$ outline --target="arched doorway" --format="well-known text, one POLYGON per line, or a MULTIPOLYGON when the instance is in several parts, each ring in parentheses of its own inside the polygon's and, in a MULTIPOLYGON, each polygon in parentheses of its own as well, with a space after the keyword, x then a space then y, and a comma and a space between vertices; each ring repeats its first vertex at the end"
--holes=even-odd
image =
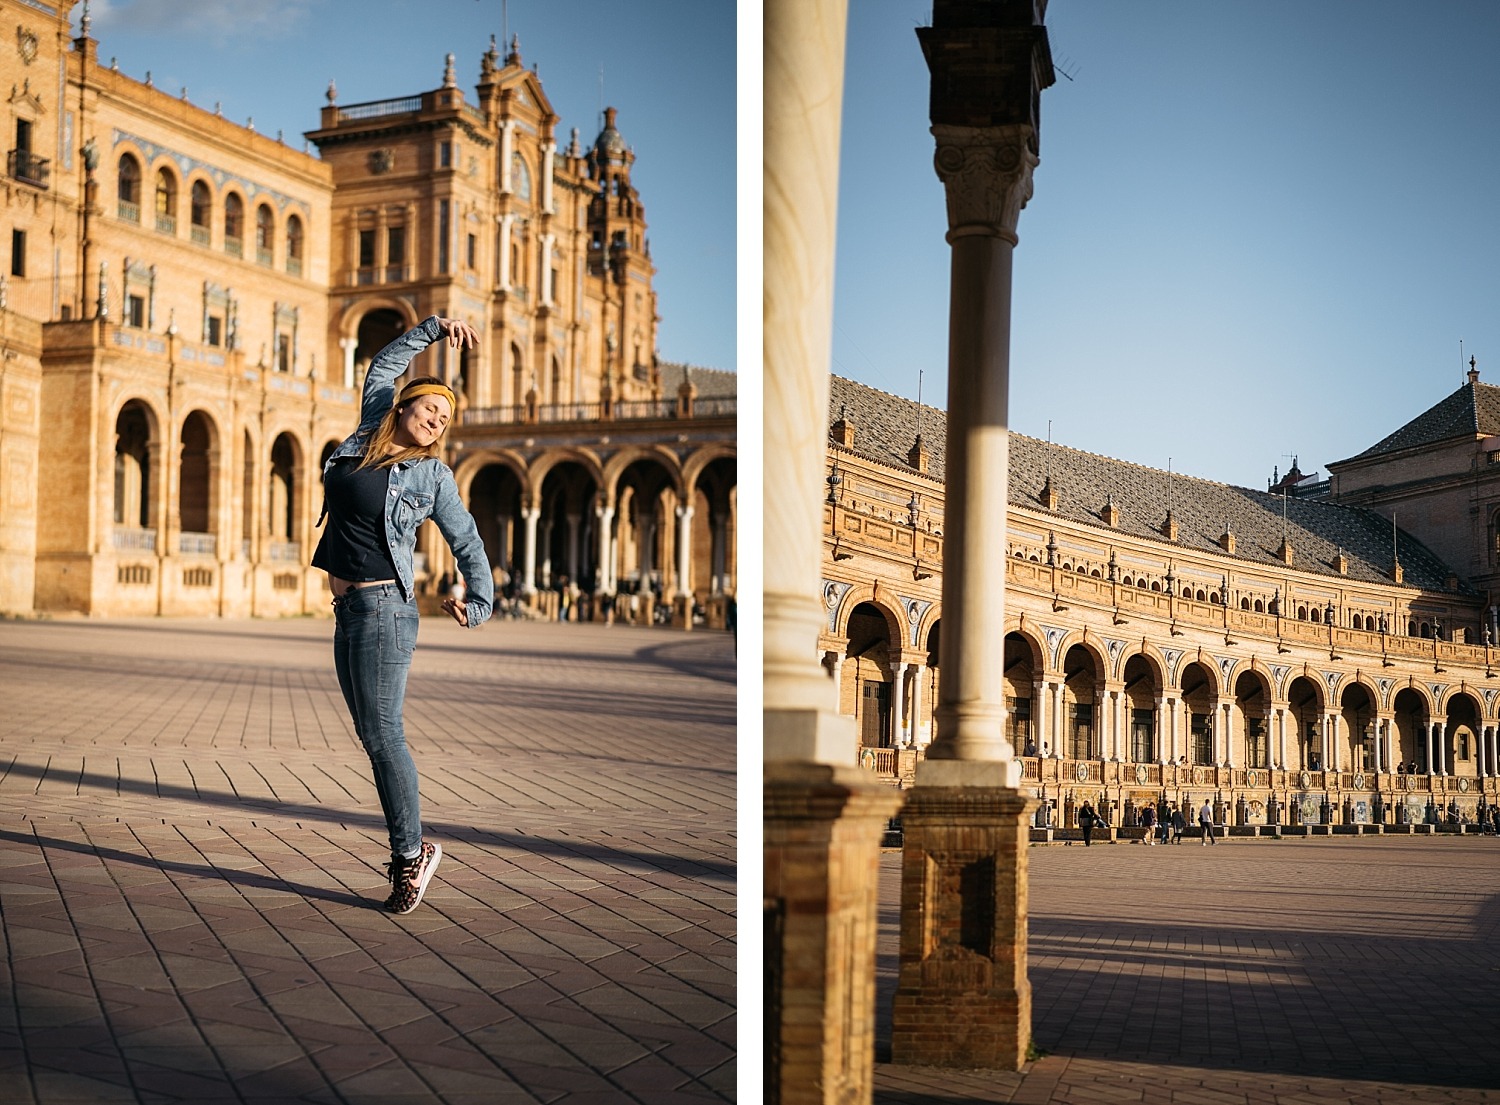
POLYGON ((1321 699, 1316 684, 1306 677, 1299 677, 1293 680, 1288 689, 1289 714, 1296 733, 1296 763, 1288 765, 1295 769, 1323 770, 1321 731, 1321 699))
POLYGON ((730 593, 735 590, 736 566, 736 493, 737 465, 734 457, 720 457, 710 462, 697 476, 692 497, 694 512, 692 521, 690 574, 695 596, 702 598, 730 593))
POLYGON ((626 593, 650 593, 660 597, 663 590, 663 570, 670 562, 671 536, 675 491, 670 473, 660 462, 646 458, 631 463, 620 476, 617 486, 618 569, 619 591, 626 593))
POLYGON ((507 599, 514 598, 520 581, 517 567, 524 565, 524 544, 525 529, 522 516, 523 487, 520 475, 507 464, 493 463, 484 466, 474 475, 469 488, 469 509, 475 520, 491 566, 501 568, 501 589, 507 599))
POLYGON ((1218 762, 1219 754, 1215 739, 1214 698, 1214 686, 1212 674, 1205 665, 1194 662, 1186 665, 1182 675, 1182 695, 1183 707, 1186 714, 1189 745, 1188 754, 1190 762, 1195 765, 1212 766, 1218 762))
POLYGON ((1021 634, 1014 632, 1006 635, 1004 643, 1004 691, 1006 707, 1006 733, 1016 755, 1035 756, 1041 754, 1034 724, 1034 700, 1037 659, 1036 652, 1030 641, 1021 634))
POLYGON ((538 569, 543 586, 561 588, 570 584, 593 590, 597 575, 594 550, 597 545, 596 522, 591 509, 600 488, 588 467, 575 461, 564 461, 552 467, 544 477, 541 490, 542 507, 539 523, 539 548, 542 554, 538 569))
POLYGON ((301 556, 296 515, 297 491, 297 474, 299 470, 299 450, 296 441, 289 433, 283 432, 276 437, 271 450, 267 508, 267 521, 270 546, 268 560, 299 562, 301 556))
POLYGON ((1155 666, 1145 656, 1135 655, 1128 659, 1124 668, 1124 707, 1128 712, 1129 740, 1129 760, 1136 763, 1156 762, 1170 750, 1160 747, 1157 720, 1156 704, 1160 696, 1160 684, 1155 666))
POLYGON ((125 404, 116 420, 113 522, 118 527, 115 544, 120 547, 124 538, 128 547, 148 547, 154 549, 154 532, 147 546, 145 531, 152 531, 151 462, 152 439, 150 418, 146 406, 137 400, 125 404), (130 531, 134 531, 134 543, 130 544, 130 531))
POLYGON ((1447 705, 1442 754, 1439 760, 1440 769, 1450 776, 1476 777, 1477 737, 1481 730, 1479 704, 1467 693, 1458 693, 1451 697, 1447 705))
POLYGON ((885 613, 872 603, 860 603, 851 613, 846 633, 848 638, 843 668, 853 683, 856 726, 861 747, 893 747, 894 725, 892 689, 890 623, 885 613))
POLYGON ((1097 734, 1098 706, 1102 689, 1099 671, 1091 650, 1075 644, 1065 655, 1063 665, 1064 754, 1075 760, 1093 760, 1099 757, 1097 734))
POLYGON ((207 415, 201 411, 194 411, 185 419, 181 433, 178 498, 181 552, 187 553, 214 554, 214 542, 213 507, 214 429, 207 415))
POLYGON ((1269 712, 1269 690, 1263 679, 1254 673, 1246 671, 1235 680, 1235 704, 1241 723, 1241 731, 1243 735, 1244 763, 1247 768, 1258 769, 1270 768, 1269 712))
POLYGON ((1340 697, 1340 754, 1332 765, 1356 772, 1373 772, 1375 768, 1375 704, 1367 689, 1357 683, 1345 688, 1340 697))
POLYGON ((1397 693, 1393 702, 1395 736, 1393 753, 1396 761, 1405 768, 1407 773, 1425 773, 1429 770, 1427 762, 1427 709, 1421 693, 1406 687, 1397 693))
POLYGON ((407 328, 405 320, 398 311, 388 308, 377 308, 366 313, 361 319, 357 327, 355 358, 357 373, 356 382, 362 387, 364 374, 373 358, 378 352, 405 332, 407 328))

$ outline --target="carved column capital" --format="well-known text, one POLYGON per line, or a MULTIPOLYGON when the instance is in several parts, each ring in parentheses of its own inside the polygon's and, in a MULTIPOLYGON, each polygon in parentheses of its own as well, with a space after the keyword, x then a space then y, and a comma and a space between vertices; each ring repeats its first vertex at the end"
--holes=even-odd
POLYGON ((1030 125, 1018 124, 990 127, 973 127, 937 124, 930 127, 937 144, 933 165, 946 191, 950 238, 971 235, 999 236, 1015 242, 1019 214, 1033 194, 1033 171, 1039 162, 1035 149, 1036 132, 1030 125))

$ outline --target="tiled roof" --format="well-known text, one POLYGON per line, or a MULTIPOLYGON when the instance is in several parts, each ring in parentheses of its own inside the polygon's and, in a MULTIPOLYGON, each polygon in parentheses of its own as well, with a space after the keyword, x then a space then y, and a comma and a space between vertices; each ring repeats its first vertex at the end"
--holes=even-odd
POLYGON ((721 398, 734 397, 737 393, 737 374, 732 371, 708 368, 674 362, 660 361, 658 365, 663 398, 673 398, 682 382, 685 373, 690 373, 691 380, 697 390, 697 395, 702 398, 721 398))
POLYGON ((1500 433, 1500 387, 1476 382, 1467 382, 1456 391, 1353 459, 1366 458, 1432 444, 1452 439, 1500 433))
MULTIPOLYGON (((1390 584, 1392 528, 1389 520, 1373 511, 1313 499, 1291 498, 1172 473, 1170 495, 1179 541, 1167 542, 1161 531, 1167 510, 1168 474, 1164 471, 1056 445, 1013 432, 1009 439, 1009 500, 1014 504, 1042 510, 1039 497, 1050 470, 1060 517, 1106 529, 1100 514, 1109 496, 1120 513, 1118 533, 1163 544, 1164 557, 1174 548, 1224 554, 1218 542, 1227 525, 1237 539, 1234 559, 1264 565, 1278 565, 1286 509, 1285 533, 1294 551, 1292 569, 1337 577, 1332 562, 1341 549, 1348 561, 1347 579, 1390 584)), ((830 424, 846 413, 854 425, 854 454, 911 473, 907 455, 919 426, 929 454, 929 476, 944 478, 945 412, 835 376, 831 381, 830 424)), ((1398 532, 1398 548, 1406 585, 1444 591, 1450 569, 1413 536, 1398 532)))

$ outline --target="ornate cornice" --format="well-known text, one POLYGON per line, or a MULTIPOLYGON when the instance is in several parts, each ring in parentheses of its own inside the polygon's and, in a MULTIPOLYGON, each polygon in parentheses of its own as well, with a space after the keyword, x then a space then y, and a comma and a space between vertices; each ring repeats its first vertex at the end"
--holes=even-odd
POLYGON ((946 192, 949 222, 949 239, 973 234, 999 236, 1015 241, 1019 214, 1033 194, 1032 174, 1039 160, 1034 150, 1036 134, 1032 126, 1020 124, 991 127, 971 127, 937 124, 930 127, 937 145, 933 163, 946 192))

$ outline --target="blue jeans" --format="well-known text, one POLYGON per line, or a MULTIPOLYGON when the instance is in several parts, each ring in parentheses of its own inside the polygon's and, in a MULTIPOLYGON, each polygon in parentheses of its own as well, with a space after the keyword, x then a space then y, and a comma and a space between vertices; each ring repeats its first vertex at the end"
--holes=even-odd
POLYGON ((387 584, 353 589, 333 601, 335 613, 334 657, 338 679, 357 733, 369 757, 374 773, 374 780, 388 828, 393 856, 415 857, 420 851, 422 841, 418 776, 404 737, 403 710, 407 678, 416 640, 419 615, 414 602, 403 599, 399 585, 387 584))

